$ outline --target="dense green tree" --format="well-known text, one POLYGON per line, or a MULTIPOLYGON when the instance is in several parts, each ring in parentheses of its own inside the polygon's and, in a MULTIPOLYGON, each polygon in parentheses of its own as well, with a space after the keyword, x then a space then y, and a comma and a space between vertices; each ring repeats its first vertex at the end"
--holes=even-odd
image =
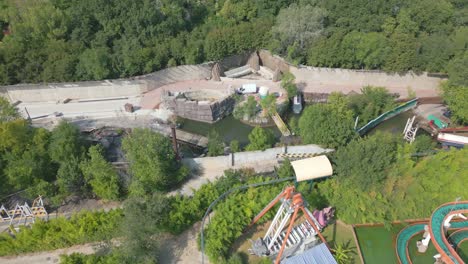
POLYGON ((28 189, 28 196, 34 197, 39 194, 48 195, 52 193, 46 192, 35 193, 33 189, 39 190, 41 188, 34 188, 39 185, 43 186, 48 182, 55 180, 55 176, 57 167, 51 160, 48 152, 48 148, 50 133, 44 129, 31 128, 25 120, 21 119, 7 122, 0 122, 0 178, 3 183, 0 189, 0 193, 11 193, 20 190, 28 189))
POLYGON ((384 65, 384 69, 391 72, 402 72, 407 71, 413 69, 417 69, 417 53, 420 45, 417 39, 412 34, 396 33, 391 36, 390 41, 389 42, 392 48, 390 52, 384 65))
POLYGON ((391 134, 377 133, 371 136, 353 141, 346 146, 338 149, 336 153, 335 163, 336 167, 335 172, 337 173, 339 181, 348 181, 360 187, 363 191, 367 190, 370 186, 380 183, 384 180, 387 175, 386 169, 395 161, 395 155, 397 147, 396 141, 391 134))
POLYGON ((357 68, 378 69, 382 67, 387 58, 390 49, 388 47, 388 41, 383 34, 374 32, 368 33, 363 33, 354 31, 347 34, 343 39, 341 43, 341 57, 343 67, 350 68, 357 68))
POLYGON ((26 120, 18 119, 13 121, 7 122, 0 122, 0 152, 9 152, 13 154, 22 153, 26 148, 31 138, 32 130, 26 120))
POLYGON ((288 98, 291 99, 295 96, 297 95, 298 91, 296 84, 294 83, 295 79, 295 77, 292 73, 288 72, 285 72, 282 76, 281 83, 281 87, 286 90, 288 98))
POLYGON ((468 26, 464 26, 466 27, 460 27, 455 29, 455 30, 450 37, 450 39, 453 44, 451 44, 453 47, 453 51, 455 55, 459 55, 464 53, 468 48, 468 26))
POLYGON ((229 55, 266 47, 285 56, 293 63, 308 63, 315 66, 376 69, 398 72, 413 70, 445 71, 445 66, 452 57, 450 49, 440 48, 458 41, 448 36, 455 35, 462 36, 463 28, 468 25, 468 7, 463 0, 413 0, 409 1, 393 0, 357 0, 350 2, 340 0, 318 1, 263 0, 253 1, 246 0, 208 1, 127 0, 115 1, 96 0, 70 1, 45 0, 40 2, 32 0, 21 1, 5 0, 0 5, 0 26, 2 30, 7 24, 11 34, 6 36, 0 35, 2 43, 0 47, 0 84, 12 84, 20 82, 36 82, 69 81, 126 77, 150 72, 173 65, 200 63, 206 60, 217 60, 229 55), (444 51, 437 54, 438 49, 444 51))
POLYGON ((123 233, 126 238, 119 250, 123 253, 124 258, 130 263, 156 263, 159 255, 159 243, 162 241, 160 235, 168 214, 171 208, 169 199, 163 195, 155 192, 153 195, 140 198, 131 198, 125 201, 124 206, 125 215, 124 220, 125 224, 121 226, 123 233))
POLYGON ((87 185, 82 172, 80 168, 80 161, 76 156, 71 156, 71 157, 61 162, 57 172, 57 183, 59 190, 63 194, 82 194, 86 193, 87 189, 87 185))
POLYGON ((277 17, 275 26, 272 29, 272 33, 279 43, 280 52, 284 51, 289 47, 295 44, 298 46, 298 49, 302 50, 314 40, 318 38, 322 33, 325 26, 325 19, 327 15, 327 11, 319 7, 315 7, 311 5, 299 5, 294 3, 287 8, 281 10, 277 17))
POLYGON ((349 108, 353 111, 354 115, 359 117, 359 126, 362 126, 366 124, 371 120, 377 117, 383 113, 390 110, 396 106, 395 100, 393 96, 389 93, 387 89, 383 87, 378 87, 366 86, 361 89, 361 94, 357 94, 349 96, 348 104, 349 108))
POLYGON ((272 94, 268 94, 264 99, 263 97, 260 101, 260 104, 263 110, 263 112, 265 116, 272 115, 276 113, 276 96, 272 94))
POLYGON ((187 168, 183 166, 176 158, 171 142, 168 138, 163 136, 148 129, 135 129, 130 135, 123 139, 122 148, 124 150, 126 157, 130 163, 130 171, 132 175, 132 180, 130 186, 130 193, 137 196, 141 196, 148 193, 152 193, 156 190, 166 190, 172 186, 179 183, 184 180, 188 173, 187 168))
POLYGON ((293 177, 295 174, 294 170, 289 159, 286 158, 277 171, 278 177, 283 178, 293 177))
POLYGON ((345 109, 345 104, 341 103, 333 103, 326 104, 316 104, 306 107, 302 115, 299 120, 299 133, 304 143, 311 144, 322 144, 329 147, 338 147, 344 145, 357 135, 356 134, 353 128, 354 124, 353 116, 351 111, 345 109))
POLYGON ((222 140, 219 134, 216 130, 211 130, 208 136, 208 155, 211 156, 216 156, 223 155, 224 153, 224 145, 222 140))
POLYGON ((78 160, 84 157, 85 151, 85 146, 84 141, 81 136, 79 129, 74 125, 65 121, 61 121, 58 126, 53 129, 50 141, 49 150, 49 154, 53 161, 58 163, 67 162, 73 159, 78 160))
POLYGON ((9 154, 5 156, 7 164, 4 171, 10 185, 16 190, 20 190, 32 187, 40 181, 43 180, 49 180, 54 179, 54 174, 55 172, 47 153, 38 150, 38 149, 34 147, 18 155, 9 154))
MULTIPOLYGON (((318 184, 318 191, 328 202, 337 208, 337 217, 348 223, 367 223, 388 222, 407 219, 423 218, 431 214, 433 210, 443 203, 453 200, 457 197, 466 195, 466 189, 462 183, 467 180, 468 174, 463 172, 467 170, 466 159, 467 149, 459 150, 441 151, 432 156, 422 157, 415 160, 414 153, 414 144, 398 144, 393 164, 385 168, 386 175, 380 184, 370 185, 365 191, 355 181, 342 181, 339 176, 318 184), (450 185, 450 192, 443 191, 450 185)), ((366 156, 364 162, 373 162, 374 156, 372 152, 372 157, 366 156)), ((374 175, 366 174, 367 169, 363 168, 362 177, 371 177, 374 175)), ((346 173, 340 169, 337 163, 334 169, 346 173)), ((382 164, 386 161, 377 161, 377 164, 382 164)))
POLYGON ((446 35, 440 34, 428 35, 421 37, 421 47, 419 51, 419 58, 421 67, 424 67, 424 70, 430 72, 446 72, 447 60, 448 62, 454 52, 454 48, 452 42, 446 35))
POLYGON ((0 123, 3 122, 11 121, 19 118, 21 116, 20 115, 15 107, 11 105, 7 99, 1 96, 0 97, 0 123))
POLYGON ((356 0, 352 2, 336 0, 318 2, 328 11, 330 23, 335 28, 339 27, 347 30, 348 31, 355 30, 365 32, 379 31, 386 18, 396 14, 403 4, 400 0, 378 0, 371 2, 364 0, 356 0))
POLYGON ((99 197, 105 199, 111 200, 115 200, 119 198, 121 191, 121 185, 120 181, 119 176, 111 164, 107 162, 103 156, 103 148, 99 145, 89 147, 88 152, 88 156, 89 160, 86 160, 81 163, 80 167, 83 173, 85 179, 88 184, 92 187, 92 191, 99 197))
MULTIPOLYGON (((459 150, 443 151, 439 152, 433 156, 428 157, 415 164, 411 167, 407 167, 401 174, 397 175, 398 179, 390 178, 385 189, 388 193, 390 206, 385 207, 390 211, 393 219, 421 218, 431 214, 440 204, 452 201, 457 197, 464 197, 467 191, 463 184, 468 180, 466 156, 468 155, 467 149, 459 150), (448 185, 450 189, 450 193, 446 191, 448 185)), ((403 157, 403 159, 409 159, 409 157, 403 157)), ((400 165, 400 162, 395 165, 400 165)))
POLYGON ((275 142, 275 138, 273 133, 269 130, 259 127, 255 127, 248 136, 250 143, 247 145, 246 150, 250 151, 259 150, 264 150, 268 148, 271 148, 272 146, 275 142))
POLYGON ((442 83, 442 94, 445 101, 452 112, 453 119, 460 124, 464 124, 468 123, 468 87, 464 86, 460 86, 450 85, 451 79, 450 82, 442 83))
POLYGON ((453 7, 449 0, 413 0, 408 2, 409 7, 408 8, 411 18, 416 24, 420 28, 417 30, 423 31, 428 33, 441 32, 447 32, 451 30, 453 26, 452 23, 453 11, 454 13, 453 7))
POLYGON ((232 153, 241 151, 240 144, 239 146, 239 141, 235 140, 232 140, 230 143, 230 149, 232 153))
POLYGON ((249 120, 256 116, 257 112, 257 101, 256 101, 254 96, 248 96, 246 101, 238 103, 235 108, 233 114, 235 118, 240 119, 245 119, 249 120))
POLYGON ((455 57, 451 60, 447 67, 450 82, 452 85, 468 87, 468 51, 465 52, 455 57))
POLYGON ((110 67, 111 65, 111 59, 109 55, 109 51, 105 48, 94 48, 92 49, 88 49, 83 52, 79 58, 79 62, 77 66, 77 74, 80 79, 89 80, 98 80, 107 78, 111 77, 112 72, 110 67))

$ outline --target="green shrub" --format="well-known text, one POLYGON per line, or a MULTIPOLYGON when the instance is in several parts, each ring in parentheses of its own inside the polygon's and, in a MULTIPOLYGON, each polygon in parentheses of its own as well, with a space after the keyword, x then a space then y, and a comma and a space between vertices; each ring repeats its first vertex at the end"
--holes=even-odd
POLYGON ((75 214, 68 220, 62 217, 51 219, 47 222, 38 219, 31 227, 22 226, 19 232, 16 232, 13 237, 6 233, 0 234, 0 256, 19 254, 30 252, 43 251, 67 247, 72 245, 109 239, 113 237, 118 229, 123 216, 121 208, 107 212, 92 212, 86 211, 75 214))
MULTIPOLYGON (((259 212, 275 197, 279 194, 286 183, 278 183, 280 184, 270 185, 247 189, 249 190, 234 193, 227 197, 225 201, 217 205, 215 213, 213 217, 211 217, 209 225, 205 229, 205 252, 212 263, 216 263, 227 260, 229 255, 230 249, 234 242, 248 226, 255 215, 259 212)), ((271 178, 259 176, 251 176, 247 182, 234 185, 231 187, 247 184, 262 182, 271 180, 271 178)), ((257 223, 263 223, 274 216, 276 210, 271 210, 257 223)))

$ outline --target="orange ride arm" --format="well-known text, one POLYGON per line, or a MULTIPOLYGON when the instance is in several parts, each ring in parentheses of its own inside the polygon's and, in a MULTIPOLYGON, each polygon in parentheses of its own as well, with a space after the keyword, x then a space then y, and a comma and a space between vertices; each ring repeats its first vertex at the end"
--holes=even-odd
POLYGON ((260 213, 255 216, 251 223, 249 227, 253 225, 270 210, 281 198, 288 198, 288 196, 290 196, 294 190, 294 187, 288 187, 282 192, 265 207, 260 213))
POLYGON ((314 221, 310 218, 310 216, 307 212, 302 206, 301 209, 304 214, 309 222, 316 232, 317 234, 325 245, 326 245, 329 250, 331 250, 328 244, 323 236, 319 230, 316 226, 314 221))

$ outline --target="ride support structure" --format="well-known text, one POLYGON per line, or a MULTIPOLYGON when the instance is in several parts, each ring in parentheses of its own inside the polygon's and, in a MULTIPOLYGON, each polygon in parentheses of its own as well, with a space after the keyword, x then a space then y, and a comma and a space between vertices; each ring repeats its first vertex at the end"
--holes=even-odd
MULTIPOLYGON (((260 256, 268 256, 272 257, 276 256, 275 264, 279 264, 283 258, 293 254, 302 252, 318 243, 316 236, 330 249, 325 239, 321 233, 323 226, 319 222, 307 208, 307 203, 299 192, 296 192, 295 188, 291 186, 286 188, 261 211, 252 221, 250 226, 252 226, 276 205, 279 201, 281 204, 275 216, 264 237, 254 242, 250 253, 260 256), (301 211, 305 219, 302 223, 298 223, 299 215, 301 211)), ((330 212, 329 217, 333 216, 333 212, 330 212)))
POLYGON ((30 222, 34 223, 37 217, 41 218, 48 217, 48 214, 44 206, 43 201, 41 196, 40 196, 34 200, 31 206, 26 202, 22 204, 17 203, 14 208, 10 210, 6 209, 4 205, 0 205, 0 222, 9 222, 9 225, 14 227, 18 225, 25 225, 30 222))

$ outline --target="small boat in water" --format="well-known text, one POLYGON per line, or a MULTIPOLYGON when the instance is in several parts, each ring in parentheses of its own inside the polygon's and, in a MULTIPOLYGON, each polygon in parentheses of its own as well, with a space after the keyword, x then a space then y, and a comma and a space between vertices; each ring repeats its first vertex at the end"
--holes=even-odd
POLYGON ((293 98, 293 102, 292 109, 295 114, 300 114, 302 110, 302 99, 301 95, 297 95, 293 98))

